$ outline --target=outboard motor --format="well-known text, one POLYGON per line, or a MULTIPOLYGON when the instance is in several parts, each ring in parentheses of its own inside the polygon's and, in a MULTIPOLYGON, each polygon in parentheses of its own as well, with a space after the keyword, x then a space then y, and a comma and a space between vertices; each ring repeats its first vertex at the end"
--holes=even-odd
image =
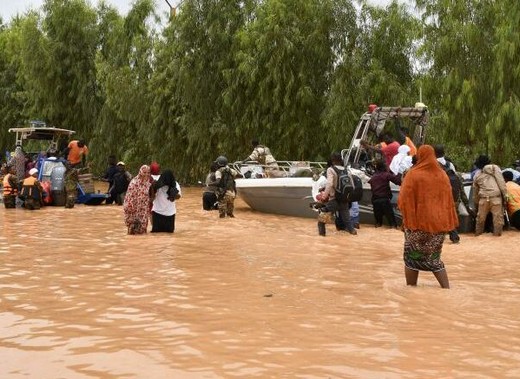
POLYGON ((66 167, 62 165, 52 168, 50 179, 51 179, 51 192, 53 200, 53 205, 60 206, 64 206, 66 202, 65 183, 65 177, 66 167))

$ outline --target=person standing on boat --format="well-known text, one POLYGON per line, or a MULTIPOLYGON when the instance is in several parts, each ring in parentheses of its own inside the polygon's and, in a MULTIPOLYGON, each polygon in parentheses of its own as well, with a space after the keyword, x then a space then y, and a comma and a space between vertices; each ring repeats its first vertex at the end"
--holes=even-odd
POLYGON ((264 169, 267 176, 270 177, 277 176, 277 172, 279 171, 279 167, 274 157, 271 153, 269 148, 263 145, 261 145, 257 139, 253 139, 251 143, 253 147, 253 151, 247 158, 242 161, 242 163, 249 161, 255 161, 262 165, 264 169))
POLYGON ((449 280, 444 264, 441 259, 442 248, 446 233, 458 227, 458 218, 453 205, 453 197, 450 182, 446 174, 437 162, 433 147, 429 145, 423 145, 418 149, 417 162, 407 173, 402 182, 398 199, 398 206, 402 214, 404 235, 404 251, 403 256, 405 271, 406 285, 417 286, 419 271, 431 271, 434 275, 442 288, 449 288, 449 280))
POLYGON ((84 140, 72 140, 68 145, 66 151, 67 160, 74 166, 84 165, 86 160, 86 156, 88 155, 89 150, 84 140))
MULTIPOLYGON (((326 202, 326 206, 320 210, 324 212, 337 212, 343 223, 344 229, 354 236, 358 233, 353 226, 350 217, 349 208, 350 204, 347 202, 341 202, 336 199, 335 195, 335 191, 338 181, 338 174, 337 170, 344 170, 343 161, 340 152, 334 152, 331 156, 332 166, 327 168, 327 182, 324 190, 322 194, 322 201, 326 202)), ((318 223, 318 229, 319 235, 324 236, 326 235, 326 224, 319 220, 318 223)))
POLYGON ((400 146, 399 142, 395 141, 393 137, 390 133, 384 133, 381 138, 382 138, 382 142, 377 146, 370 145, 367 140, 361 140, 360 145, 367 151, 372 151, 378 153, 384 157, 387 167, 389 167, 394 157, 398 154, 398 150, 400 146))
POLYGON ((409 147, 409 153, 410 157, 412 157, 416 155, 417 151, 417 149, 413 141, 409 136, 409 131, 407 128, 403 127, 400 119, 396 117, 396 126, 397 140, 400 144, 401 146, 405 145, 409 147))
POLYGON ((229 167, 227 158, 224 156, 219 156, 215 161, 218 167, 215 173, 215 182, 210 184, 217 186, 219 191, 217 196, 218 200, 219 218, 225 218, 226 216, 233 218, 234 217, 234 202, 236 195, 236 186, 234 178, 238 175, 237 171, 229 167))

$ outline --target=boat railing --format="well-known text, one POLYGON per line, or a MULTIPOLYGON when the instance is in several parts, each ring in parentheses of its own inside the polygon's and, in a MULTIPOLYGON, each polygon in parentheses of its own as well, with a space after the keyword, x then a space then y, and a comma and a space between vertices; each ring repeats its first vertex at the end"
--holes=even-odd
POLYGON ((312 177, 322 172, 327 166, 326 162, 298 161, 277 161, 268 165, 264 165, 254 161, 238 161, 231 164, 231 166, 245 178, 263 178, 267 177, 271 178, 292 177, 312 177))

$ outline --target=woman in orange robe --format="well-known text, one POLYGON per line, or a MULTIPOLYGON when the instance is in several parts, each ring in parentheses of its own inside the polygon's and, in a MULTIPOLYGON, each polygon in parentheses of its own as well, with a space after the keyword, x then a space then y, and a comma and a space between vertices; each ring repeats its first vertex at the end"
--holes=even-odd
POLYGON ((417 162, 404 177, 397 202, 403 218, 403 226, 405 238, 404 247, 404 254, 405 274, 407 285, 417 285, 419 271, 432 271, 442 288, 449 288, 449 282, 447 273, 441 258, 441 253, 445 234, 454 229, 458 226, 458 218, 453 205, 453 197, 450 182, 447 175, 438 164, 433 147, 429 145, 422 145, 417 151, 417 162))

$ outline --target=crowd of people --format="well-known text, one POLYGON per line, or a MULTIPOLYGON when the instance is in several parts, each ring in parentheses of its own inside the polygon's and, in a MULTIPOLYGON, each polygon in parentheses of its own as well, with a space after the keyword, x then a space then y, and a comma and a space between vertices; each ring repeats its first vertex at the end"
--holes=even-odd
MULTIPOLYGON (((393 195, 390 183, 400 187, 397 206, 402 218, 401 228, 405 238, 403 257, 407 284, 416 286, 419 271, 432 271, 442 288, 449 288, 449 281, 441 256, 442 247, 446 234, 452 243, 460 243, 460 237, 457 230, 459 223, 459 212, 463 211, 473 219, 475 224, 475 236, 479 236, 486 230, 496 236, 501 236, 505 224, 520 230, 520 161, 515 162, 512 168, 501 169, 498 165, 492 163, 488 155, 480 155, 475 161, 471 171, 473 208, 464 189, 464 179, 455 166, 445 155, 444 145, 423 145, 418 148, 412 144, 410 139, 402 138, 401 143, 397 141, 387 132, 380 137, 380 143, 372 146, 366 141, 361 140, 360 147, 365 150, 366 157, 372 157, 371 162, 374 171, 368 180, 370 186, 375 227, 381 227, 385 218, 390 227, 397 228, 398 224, 392 202, 393 195)), ((347 210, 355 203, 339 204, 335 199, 339 184, 339 170, 343 169, 343 161, 339 152, 331 154, 329 168, 323 173, 324 181, 313 205, 318 211, 318 235, 325 236, 325 224, 329 223, 336 224, 336 228, 354 235, 347 210), (338 219, 344 226, 338 226, 338 219)))
POLYGON ((6 161, 1 168, 3 199, 5 208, 15 208, 17 205, 29 210, 39 209, 46 203, 50 203, 51 196, 50 188, 46 187, 38 180, 42 164, 45 159, 54 160, 62 159, 64 163, 64 191, 66 198, 65 207, 72 208, 77 198, 77 184, 79 180, 78 176, 81 171, 86 169, 86 158, 88 154, 88 148, 83 140, 71 140, 61 152, 54 148, 32 155, 24 152, 22 146, 16 146, 14 152, 8 155, 6 161))
POLYGON ((392 196, 390 182, 400 186, 397 206, 402 216, 402 228, 405 239, 403 255, 407 285, 416 285, 419 271, 432 271, 442 288, 449 288, 449 282, 445 267, 441 259, 442 246, 447 233, 452 243, 460 243, 460 237, 457 230, 459 224, 459 209, 464 208, 469 216, 475 219, 475 236, 479 236, 487 229, 498 237, 502 235, 504 223, 520 230, 520 162, 516 161, 512 168, 501 169, 498 165, 492 163, 488 155, 481 155, 476 159, 471 173, 474 208, 470 207, 470 202, 464 188, 464 181, 452 162, 446 158, 443 145, 422 145, 416 150, 417 154, 412 153, 413 149, 406 145, 399 145, 388 133, 382 137, 382 146, 372 146, 362 140, 361 146, 367 150, 379 153, 381 159, 375 161, 375 171, 369 181, 372 191, 372 202, 376 227, 381 226, 384 215, 392 227, 396 227, 395 216, 390 200, 392 196))
MULTIPOLYGON (((504 224, 520 229, 520 161, 511 168, 503 170, 485 155, 480 155, 475 161, 471 175, 474 207, 470 207, 470 202, 464 189, 464 179, 450 160, 446 157, 443 145, 424 145, 417 147, 405 136, 396 141, 388 132, 381 136, 379 145, 371 145, 363 140, 360 145, 368 156, 374 155, 372 162, 374 170, 369 179, 375 227, 383 227, 385 217, 389 227, 398 228, 392 197, 391 183, 400 187, 397 206, 402 216, 401 228, 404 233, 404 246, 403 257, 407 284, 416 286, 419 271, 432 271, 442 288, 450 288, 445 266, 440 258, 446 234, 453 243, 461 242, 457 230, 459 220, 458 213, 462 206, 475 220, 475 235, 479 236, 487 230, 498 236, 502 235, 504 224)), ((106 173, 101 179, 108 183, 107 204, 122 205, 128 234, 145 234, 150 223, 152 233, 161 232, 173 233, 175 229, 176 201, 182 196, 181 188, 171 169, 161 170, 157 162, 141 166, 135 178, 126 169, 125 163, 110 155, 106 173)), ((341 153, 333 152, 326 169, 319 178, 320 191, 313 204, 318 210, 318 235, 326 236, 326 224, 334 222, 336 229, 356 236, 359 228, 359 204, 355 201, 345 201, 337 196, 340 173, 345 167, 341 153)), ((3 201, 6 208, 15 208, 18 197, 22 199, 25 209, 39 209, 46 193, 38 179, 38 161, 30 162, 19 145, 7 163, 2 167, 3 201)), ((226 156, 219 156, 211 163, 202 194, 202 208, 207 211, 217 210, 220 218, 235 217, 236 179, 242 175, 228 164, 226 156)), ((71 141, 64 152, 66 157, 65 190, 67 194, 66 207, 73 207, 79 173, 86 167, 85 160, 89 150, 83 140, 71 141)), ((253 151, 242 163, 253 161, 264 166, 268 177, 274 177, 279 168, 268 147, 252 140, 253 151)))

